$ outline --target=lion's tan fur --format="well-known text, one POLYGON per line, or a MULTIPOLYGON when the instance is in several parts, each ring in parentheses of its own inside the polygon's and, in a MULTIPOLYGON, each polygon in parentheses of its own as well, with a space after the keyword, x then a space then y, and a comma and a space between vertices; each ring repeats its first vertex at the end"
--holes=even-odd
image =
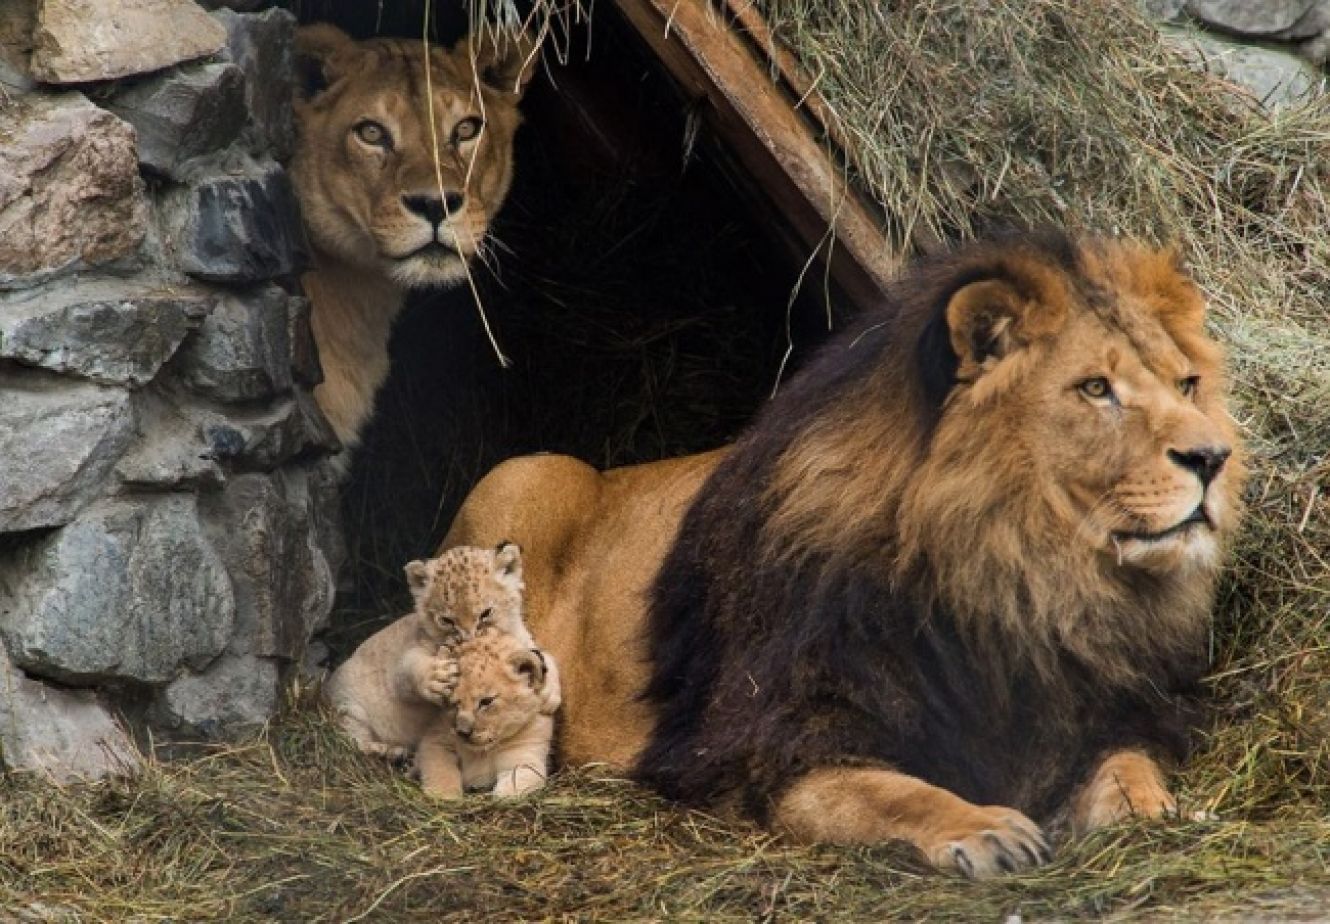
MULTIPOLYGON (((1137 669, 1119 656, 1121 636, 1158 639, 1163 649, 1207 618, 1214 571, 1237 522, 1243 471, 1237 451, 1204 500, 1212 528, 1182 541, 1120 538, 1168 529, 1197 505, 1196 488, 1166 455, 1172 446, 1237 446, 1218 350, 1202 330, 1203 299, 1170 255, 1125 244, 1099 242, 1082 250, 1077 290, 1103 299, 1103 314, 1024 313, 1032 305, 1067 305, 1072 283, 1055 268, 1009 256, 1023 287, 996 295, 1011 302, 1011 317, 987 330, 990 356, 974 349, 979 306, 991 307, 995 292, 959 292, 947 316, 958 355, 957 383, 926 453, 917 419, 919 386, 901 366, 880 366, 830 407, 783 453, 767 488, 771 545, 750 554, 798 560, 802 555, 841 556, 911 583, 928 574, 922 592, 943 601, 977 638, 1016 644, 1033 665, 1060 643, 1111 682, 1125 679, 1137 669), (1120 436, 1111 441, 1067 420, 1069 387, 1100 369, 1110 369, 1122 396, 1120 436), (1181 575, 1140 609, 1125 606, 1103 579, 1105 562, 1115 556, 1141 573, 1181 575), (884 522, 899 530, 891 559, 874 558, 884 522), (1194 402, 1179 392, 1177 382, 1191 374, 1202 377, 1194 402), (1101 613, 1096 625, 1070 624, 1069 614, 1101 613), (1003 519, 977 515, 996 506, 1013 514, 1003 519), (1019 412, 999 396, 1025 395, 1019 412), (1129 474, 1110 482, 1114 467, 1129 474)), ((692 500, 724 453, 601 472, 562 456, 527 457, 502 464, 475 487, 443 544, 488 544, 508 536, 524 545, 536 629, 565 667, 564 753, 568 760, 632 767, 652 730, 653 714, 638 698, 650 673, 645 648, 647 592, 692 500)), ((813 773, 790 788, 773 815, 777 824, 806 840, 869 841, 904 836, 941 865, 959 865, 950 852, 959 839, 983 844, 994 831, 1022 850, 1036 850, 1028 819, 1008 808, 976 806, 921 781, 885 770, 826 770, 813 773)), ((1111 755, 1079 803, 1077 824, 1088 828, 1119 816, 1123 804, 1142 815, 1161 814, 1170 804, 1148 757, 1111 755), (1126 798, 1113 801, 1110 785, 1125 786, 1126 798)), ((997 871, 997 853, 964 853, 979 875, 997 871)))
POLYGON ((462 642, 456 650, 459 676, 446 711, 436 716, 420 742, 416 760, 425 792, 444 798, 459 797, 465 790, 486 789, 496 796, 519 796, 541 788, 546 780, 554 720, 546 708, 546 686, 551 680, 552 656, 534 651, 512 635, 488 632, 462 642))
POLYGON ((535 53, 528 41, 461 43, 451 50, 425 47, 419 40, 382 38, 356 43, 331 25, 319 24, 299 29, 296 53, 326 87, 299 94, 294 104, 300 139, 290 168, 313 249, 313 268, 301 279, 312 304, 311 322, 325 376, 314 395, 345 446, 353 448, 373 407, 375 395, 388 374, 388 336, 408 289, 455 284, 465 279, 468 263, 481 252, 486 234, 510 187, 513 169, 513 138, 521 119, 516 105, 534 67, 535 53), (442 197, 461 196, 461 203, 439 227, 440 240, 453 251, 417 252, 435 234, 428 220, 407 206, 406 197, 442 197), (386 128, 391 147, 366 145, 355 132, 366 119, 386 128), (452 132, 461 119, 483 117, 485 127, 474 140, 452 144, 452 132))

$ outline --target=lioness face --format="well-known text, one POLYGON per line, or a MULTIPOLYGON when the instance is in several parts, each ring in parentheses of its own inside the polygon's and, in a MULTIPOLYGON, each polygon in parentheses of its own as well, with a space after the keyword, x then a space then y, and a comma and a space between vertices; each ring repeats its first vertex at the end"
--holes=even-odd
POLYGON ((315 249, 384 277, 403 288, 445 285, 464 279, 467 264, 478 252, 512 181, 512 141, 520 120, 517 104, 536 58, 529 42, 460 42, 453 50, 426 49, 419 40, 379 39, 358 43, 332 27, 322 24, 299 30, 297 48, 308 80, 295 105, 301 140, 291 170, 315 249))
POLYGON ((467 642, 458 651, 460 675, 453 697, 453 727, 457 736, 471 748, 483 750, 510 738, 540 712, 542 700, 539 694, 544 682, 545 663, 539 651, 524 648, 507 636, 493 636, 467 642))
POLYGON ((962 289, 949 310, 963 375, 974 380, 967 400, 1009 419, 1000 432, 1014 434, 1013 442, 985 449, 1013 481, 1038 485, 1044 508, 1066 525, 1068 542, 1091 545, 1119 564, 1166 570, 1190 564, 1213 567, 1221 547, 1219 539, 1236 525, 1242 469, 1235 429, 1225 407, 1226 390, 1219 349, 1203 332, 1204 299, 1170 254, 1110 243, 1080 254, 1082 282, 1042 267, 1013 283, 987 281, 962 289))

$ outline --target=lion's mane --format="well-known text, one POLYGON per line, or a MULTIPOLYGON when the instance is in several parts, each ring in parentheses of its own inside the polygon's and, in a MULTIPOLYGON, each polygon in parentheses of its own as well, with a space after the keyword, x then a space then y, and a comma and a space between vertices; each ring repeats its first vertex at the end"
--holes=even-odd
MULTIPOLYGON (((639 774, 669 796, 691 802, 735 802, 765 822, 783 791, 806 771, 830 765, 887 766, 951 790, 974 803, 1016 805, 1036 819, 1050 819, 1100 755, 1126 741, 1169 759, 1182 758, 1192 717, 1190 694, 1207 663, 1207 636, 1216 568, 1210 564, 1165 572, 1112 567, 1101 552, 1078 549, 1064 527, 1053 528, 1050 494, 1037 465, 1015 455, 1000 418, 954 401, 960 365, 946 309, 956 291, 978 280, 997 279, 1044 301, 1071 297, 1111 314, 1125 279, 1153 299, 1187 308, 1200 297, 1168 257, 1106 241, 1078 240, 1057 233, 1009 237, 918 263, 890 287, 881 309, 834 339, 769 404, 698 494, 653 585, 649 614, 652 679, 644 696, 658 711, 654 734, 639 762, 639 774)), ((1217 376, 1218 350, 1198 339, 1190 353, 1217 376)))

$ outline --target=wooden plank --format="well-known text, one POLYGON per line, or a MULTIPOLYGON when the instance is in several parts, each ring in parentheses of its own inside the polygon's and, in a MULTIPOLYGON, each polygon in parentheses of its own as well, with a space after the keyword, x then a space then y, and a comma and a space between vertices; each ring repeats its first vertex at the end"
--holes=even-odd
POLYGON ((894 273, 899 261, 879 227, 842 175, 841 169, 829 152, 822 148, 784 90, 774 82, 767 67, 727 17, 702 0, 615 0, 616 4, 678 82, 694 97, 708 101, 713 126, 811 253, 818 252, 827 260, 832 276, 851 299, 863 307, 880 301, 880 289, 894 273), (829 240, 828 228, 834 229, 834 241, 829 240))

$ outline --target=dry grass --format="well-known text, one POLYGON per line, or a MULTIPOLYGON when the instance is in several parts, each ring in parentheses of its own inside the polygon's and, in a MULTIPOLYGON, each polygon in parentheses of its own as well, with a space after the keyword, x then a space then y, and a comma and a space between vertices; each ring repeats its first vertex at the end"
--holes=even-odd
POLYGON ((1108 831, 1063 849, 1049 868, 993 883, 973 884, 927 873, 901 849, 794 849, 742 824, 679 810, 592 770, 562 773, 541 798, 506 806, 479 799, 448 807, 431 804, 408 781, 351 753, 306 703, 255 741, 152 767, 136 780, 58 787, 23 777, 0 779, 0 908, 68 920, 379 919, 829 920, 1063 918, 1218 920, 1321 918, 1330 899, 1330 309, 1330 108, 1323 102, 1268 118, 1230 91, 1171 62, 1129 0, 926 0, 877 4, 850 0, 761 0, 777 31, 805 60, 850 138, 849 167, 883 207, 901 240, 952 239, 996 221, 1059 222, 1176 240, 1213 298, 1213 329, 1230 350, 1239 418, 1254 456, 1249 518, 1215 620, 1212 728, 1179 785, 1189 822, 1108 831))

